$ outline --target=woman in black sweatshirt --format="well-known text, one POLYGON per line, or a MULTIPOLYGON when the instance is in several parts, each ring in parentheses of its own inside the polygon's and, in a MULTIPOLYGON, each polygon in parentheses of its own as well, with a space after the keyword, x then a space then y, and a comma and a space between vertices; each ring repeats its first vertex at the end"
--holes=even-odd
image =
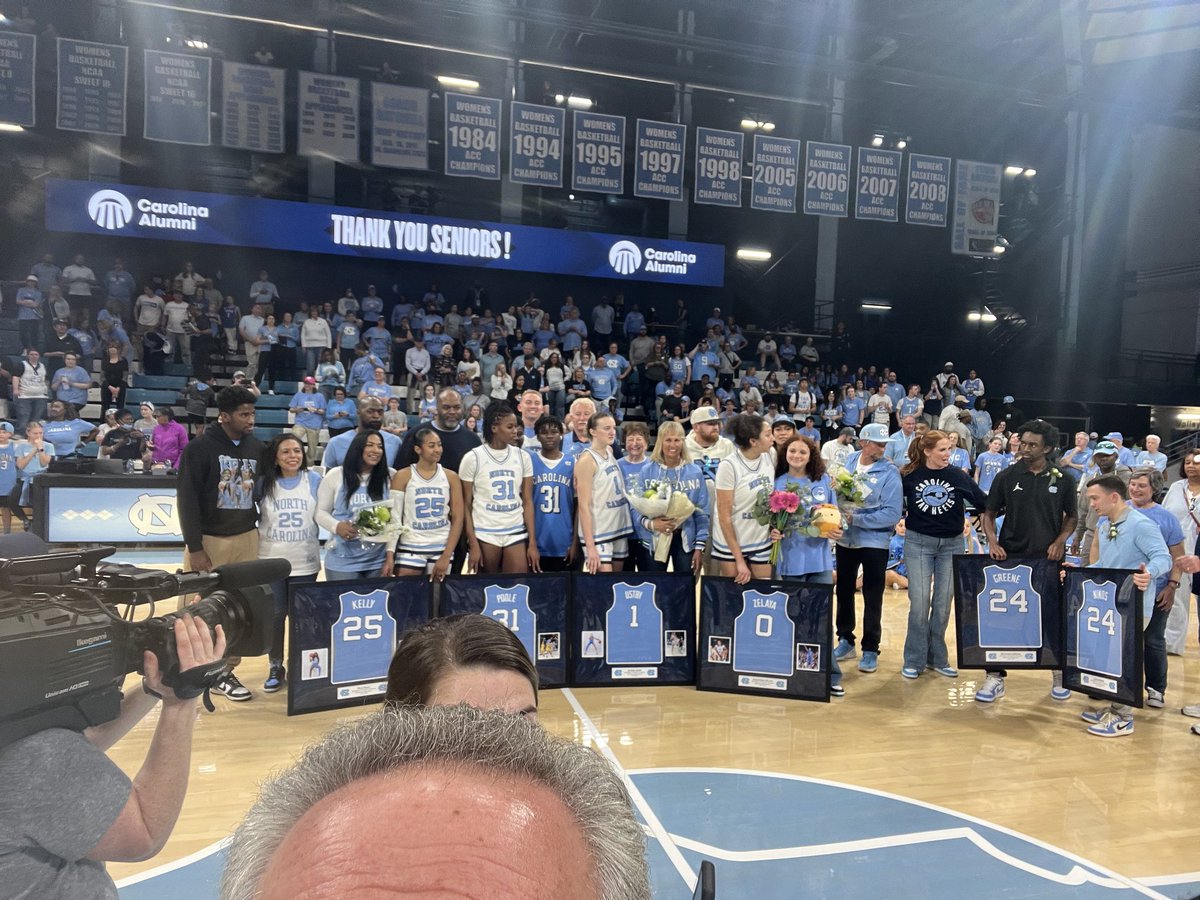
POLYGON ((953 588, 952 561, 954 553, 962 551, 967 499, 977 508, 983 509, 987 495, 960 469, 949 465, 952 443, 947 433, 932 430, 910 444, 907 463, 900 470, 907 513, 904 556, 908 571, 910 608, 902 672, 903 677, 916 679, 926 667, 948 677, 956 677, 958 673, 949 663, 945 639, 953 588))

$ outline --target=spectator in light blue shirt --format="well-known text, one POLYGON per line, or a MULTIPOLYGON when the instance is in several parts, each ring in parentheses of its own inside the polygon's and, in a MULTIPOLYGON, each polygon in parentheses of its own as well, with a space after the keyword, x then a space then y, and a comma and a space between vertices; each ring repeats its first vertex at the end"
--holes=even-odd
POLYGON ((392 344, 392 333, 384 326, 385 318, 380 314, 373 320, 376 324, 362 332, 362 338, 367 344, 371 353, 381 359, 386 359, 390 353, 392 344))
POLYGON ((617 382, 617 377, 614 371, 606 366, 603 358, 597 358, 593 367, 586 372, 585 376, 592 390, 592 398, 598 402, 606 401, 615 395, 617 382))
POLYGON ((1137 464, 1136 455, 1131 449, 1125 447, 1123 441, 1123 435, 1121 432, 1113 431, 1104 436, 1104 440, 1110 441, 1116 446, 1118 454, 1117 463, 1131 468, 1137 464))
POLYGON ((1145 441, 1146 449, 1136 454, 1136 466, 1151 466, 1161 472, 1165 471, 1168 460, 1167 455, 1158 451, 1162 439, 1157 435, 1151 434, 1146 436, 1145 441))
POLYGON ((64 366, 55 372, 52 379, 52 388, 57 399, 81 407, 87 403, 87 392, 93 382, 88 372, 79 365, 77 355, 73 353, 67 353, 64 357, 64 366))
POLYGON ((842 413, 842 425, 857 428, 861 424, 866 404, 857 394, 853 387, 847 387, 846 395, 839 406, 842 413))

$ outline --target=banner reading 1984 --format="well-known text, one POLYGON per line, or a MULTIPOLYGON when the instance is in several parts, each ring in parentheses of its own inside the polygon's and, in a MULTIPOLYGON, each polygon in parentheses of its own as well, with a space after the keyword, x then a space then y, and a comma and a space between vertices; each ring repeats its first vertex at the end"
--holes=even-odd
POLYGON ((889 222, 898 222, 899 190, 902 152, 897 151, 860 147, 858 153, 857 186, 855 215, 856 219, 889 222))
POLYGON ((61 38, 57 41, 58 59, 57 129, 124 136, 126 132, 126 97, 128 66, 128 47, 61 38))
POLYGON ((36 36, 12 32, 0 32, 0 121, 31 128, 35 123, 35 93, 34 89, 36 44, 36 36))
POLYGON ((753 147, 753 169, 751 203, 753 209, 795 213, 797 194, 797 172, 800 155, 800 140, 755 135, 753 147))
POLYGON ((742 176, 744 137, 743 133, 701 127, 697 129, 693 199, 695 203, 740 208, 742 204, 742 176))
POLYGON ((146 50, 144 54, 144 86, 145 94, 144 137, 149 140, 204 146, 211 144, 211 59, 206 57, 146 50))
POLYGON ((509 180, 515 183, 558 188, 563 187, 563 149, 565 142, 565 111, 554 107, 514 101, 511 105, 510 137, 511 141, 509 180))
POLYGON ((624 192, 624 159, 625 117, 587 112, 577 110, 574 114, 574 159, 572 171, 572 190, 620 194, 624 192))
POLYGON ((639 197, 675 200, 683 200, 684 162, 687 129, 686 125, 637 119, 637 144, 635 160, 634 194, 639 197))
POLYGON ((805 214, 841 217, 847 217, 849 212, 849 186, 851 159, 851 148, 846 145, 809 141, 806 148, 805 181, 803 210, 805 214))
POLYGON ((945 227, 948 221, 948 206, 951 160, 945 157, 910 153, 908 163, 908 177, 906 199, 906 224, 945 227))
POLYGON ((473 96, 447 92, 444 97, 445 107, 445 171, 447 175, 495 180, 500 180, 500 144, 502 105, 499 99, 473 96))

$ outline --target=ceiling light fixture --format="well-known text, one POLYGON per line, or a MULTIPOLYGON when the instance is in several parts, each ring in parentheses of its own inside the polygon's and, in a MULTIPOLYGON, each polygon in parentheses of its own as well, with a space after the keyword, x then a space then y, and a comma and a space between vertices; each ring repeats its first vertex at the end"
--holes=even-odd
POLYGON ((761 262, 769 261, 772 257, 772 253, 768 250, 752 248, 739 248, 736 254, 737 258, 743 260, 761 262))
POLYGON ((437 81, 441 86, 449 88, 455 88, 465 90, 478 90, 480 86, 479 82, 475 80, 457 76, 443 75, 437 75, 437 81))

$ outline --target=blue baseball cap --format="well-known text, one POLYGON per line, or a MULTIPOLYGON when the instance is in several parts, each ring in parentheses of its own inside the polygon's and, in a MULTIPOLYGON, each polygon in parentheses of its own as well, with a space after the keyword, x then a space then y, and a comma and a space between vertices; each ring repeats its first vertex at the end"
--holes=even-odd
POLYGON ((871 423, 864 426, 859 433, 858 437, 860 441, 867 441, 886 445, 891 440, 886 426, 878 423, 871 423))
POLYGON ((1109 433, 1104 436, 1106 441, 1123 441, 1123 433, 1116 431, 1114 431, 1109 433))

